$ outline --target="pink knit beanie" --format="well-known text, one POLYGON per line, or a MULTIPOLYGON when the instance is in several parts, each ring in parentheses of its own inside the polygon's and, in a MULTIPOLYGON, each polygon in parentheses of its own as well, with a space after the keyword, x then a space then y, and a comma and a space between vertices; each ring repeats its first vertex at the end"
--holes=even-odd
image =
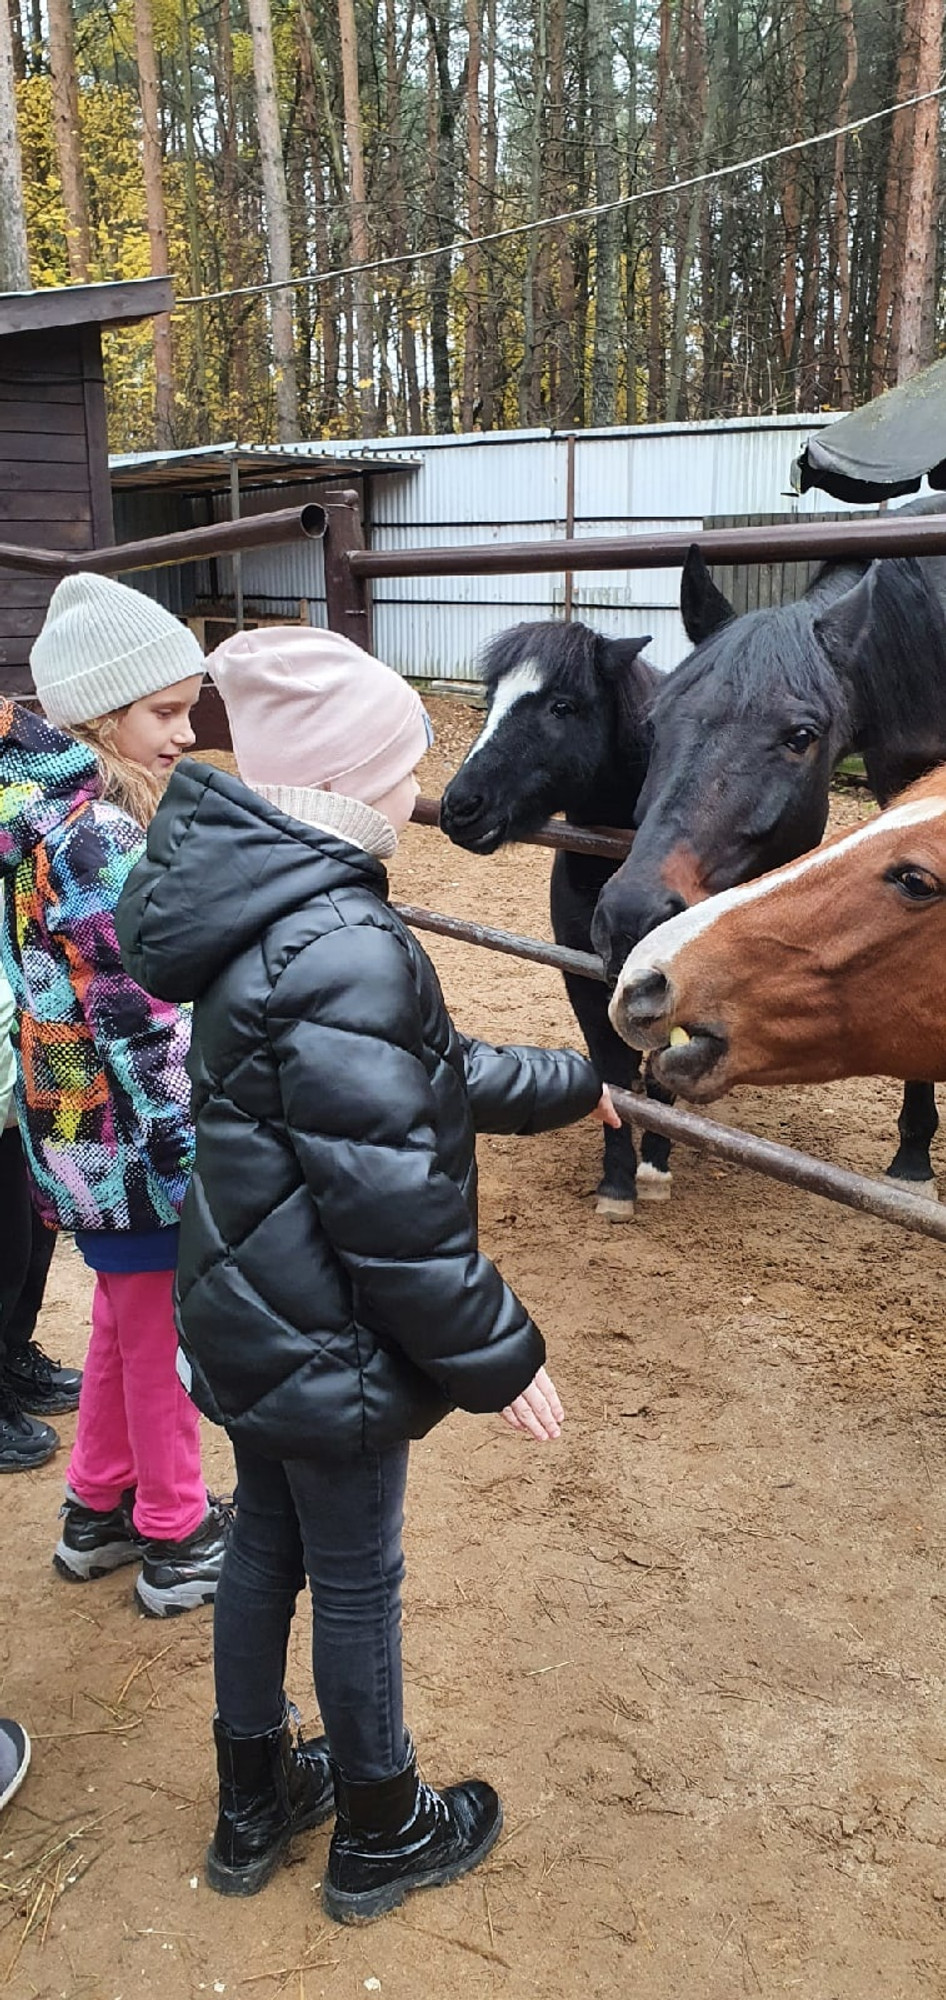
POLYGON ((370 804, 385 797, 421 760, 431 739, 429 720, 419 696, 399 675, 340 634, 319 628, 278 626, 237 633, 208 656, 205 664, 225 703, 239 773, 249 787, 297 787, 337 792, 370 804))

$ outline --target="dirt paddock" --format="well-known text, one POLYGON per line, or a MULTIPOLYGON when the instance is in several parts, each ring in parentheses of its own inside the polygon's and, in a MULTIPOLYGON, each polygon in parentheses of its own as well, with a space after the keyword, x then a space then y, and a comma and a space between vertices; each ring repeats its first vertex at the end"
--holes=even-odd
MULTIPOLYGON (((833 2000, 921 2000, 946 1994, 946 1391, 942 1379, 942 1250, 798 1192, 677 1152, 673 1201, 618 1229, 593 1216, 600 1136, 590 1125, 537 1140, 481 1144, 483 1241, 542 1324, 569 1418, 561 1444, 541 1450, 487 1420, 457 1416, 415 1452, 410 1499, 405 1643, 411 1720, 429 1776, 490 1775, 505 1795, 506 1834, 485 1869, 362 1932, 324 1923, 317 1893, 328 1833, 312 1834, 258 1900, 223 1903, 204 1886, 201 1856, 212 1825, 210 1611, 150 1624, 131 1608, 132 1571, 80 1589, 58 1581, 49 1563, 72 1418, 59 1420, 65 1450, 38 1474, 5 1479, 0 1711, 23 1719, 34 1738, 34 1770, 0 1824, 0 1985, 18 2000, 128 2000, 137 1995, 305 2000, 380 1992, 383 2000, 635 1994, 637 2000, 730 2000, 734 1994, 833 2000)), ((412 828, 393 869, 396 895, 517 929, 546 933, 548 855, 523 849, 484 862, 459 854, 434 832, 412 828)), ((892 1152, 899 1093, 889 1084, 742 1094, 724 1110, 733 1121, 870 1172, 892 1152)), ((554 973, 435 939, 431 947, 459 1023, 496 1039, 573 1039, 564 993, 554 973)), ((90 1283, 76 1253, 60 1246, 40 1336, 51 1353, 81 1362, 90 1283)), ((438 789, 476 727, 476 717, 440 701, 426 790, 438 789)), ((291 1692, 314 1723, 303 1612, 293 1637, 291 1692)), ((230 1487, 227 1441, 207 1431, 207 1469, 219 1490, 230 1487)))

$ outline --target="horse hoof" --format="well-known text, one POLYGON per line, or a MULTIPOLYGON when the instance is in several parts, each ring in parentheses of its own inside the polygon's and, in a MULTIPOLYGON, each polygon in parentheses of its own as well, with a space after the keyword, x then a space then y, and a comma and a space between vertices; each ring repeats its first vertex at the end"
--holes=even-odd
POLYGON ((651 1203, 664 1203, 670 1200, 672 1188, 672 1171, 662 1170, 648 1162, 642 1161, 638 1164, 636 1176, 637 1195, 640 1200, 651 1203))
POLYGON ((936 1179, 922 1180, 908 1180, 890 1174, 884 1176, 885 1183, 918 1198, 938 1203, 940 1197, 936 1179))
POLYGON ((632 1223, 635 1218, 635 1203, 633 1197, 620 1197, 600 1193, 596 1198, 595 1212, 597 1217, 613 1224, 623 1224, 632 1223))

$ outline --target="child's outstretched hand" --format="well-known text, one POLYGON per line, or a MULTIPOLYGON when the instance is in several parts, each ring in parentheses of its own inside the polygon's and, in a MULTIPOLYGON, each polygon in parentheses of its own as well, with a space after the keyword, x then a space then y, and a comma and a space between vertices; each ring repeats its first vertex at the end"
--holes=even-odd
POLYGON ((564 1418, 564 1410, 554 1385, 543 1366, 537 1372, 532 1382, 523 1393, 501 1411, 502 1416, 512 1429, 523 1432, 541 1442, 555 1440, 560 1434, 560 1428, 564 1418))
POLYGON ((614 1106, 608 1086, 604 1083, 599 1103, 589 1115, 593 1120, 617 1129, 621 1127, 622 1121, 614 1106))

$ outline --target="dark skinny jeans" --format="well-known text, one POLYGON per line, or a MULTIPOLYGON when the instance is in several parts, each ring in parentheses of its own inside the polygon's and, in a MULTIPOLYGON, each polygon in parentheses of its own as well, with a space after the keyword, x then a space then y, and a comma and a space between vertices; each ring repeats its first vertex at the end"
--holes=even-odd
POLYGON ((28 1176, 19 1132, 15 1126, 0 1131, 0 1370, 6 1359, 22 1352, 31 1342, 43 1301, 46 1282, 56 1240, 56 1232, 46 1226, 32 1205, 28 1176))
POLYGON ((308 1577, 313 1607, 312 1652, 315 1689, 333 1759, 349 1780, 381 1781, 404 1768, 405 1759, 401 1650, 402 1527, 409 1445, 350 1458, 266 1459, 242 1443, 234 1446, 237 1476, 236 1514, 214 1603, 214 1660, 217 1709, 222 1722, 237 1736, 261 1735, 278 1726, 284 1711, 284 1682, 289 1631, 298 1593, 308 1577))

